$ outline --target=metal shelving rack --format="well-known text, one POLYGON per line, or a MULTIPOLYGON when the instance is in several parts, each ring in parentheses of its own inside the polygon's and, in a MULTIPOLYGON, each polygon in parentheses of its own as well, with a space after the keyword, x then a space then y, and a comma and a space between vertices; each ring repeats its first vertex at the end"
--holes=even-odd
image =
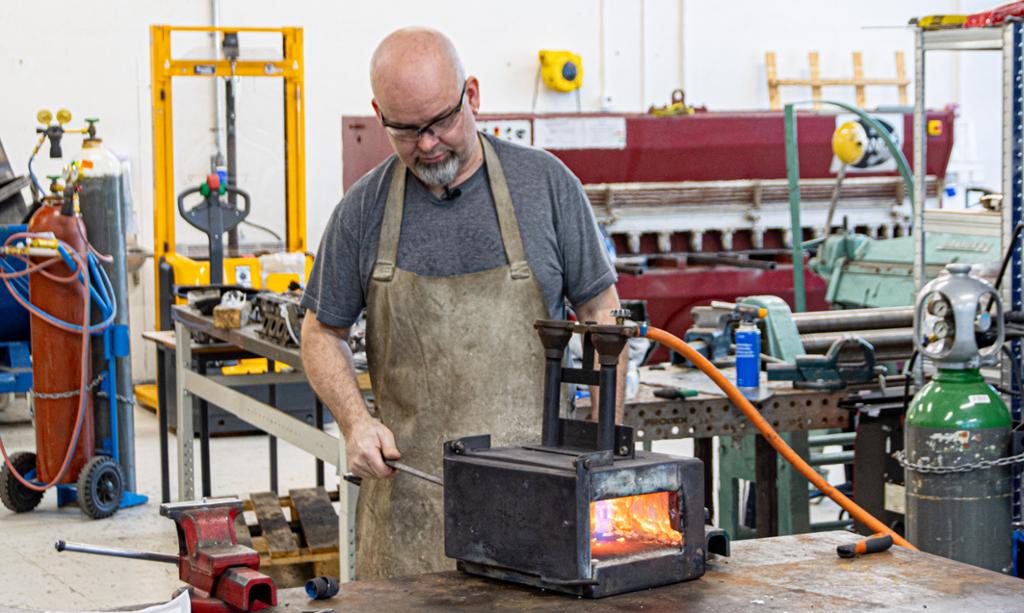
MULTIPOLYGON (((914 120, 913 134, 914 140, 913 162, 915 187, 914 192, 914 227, 915 257, 914 274, 915 288, 919 291, 925 281, 925 235, 924 231, 925 183, 925 158, 927 145, 925 103, 925 58, 928 51, 992 51, 1002 53, 1002 77, 1002 192, 1004 196, 1002 210, 1002 246, 1004 250, 1012 238, 1013 229, 1024 217, 1022 194, 1024 175, 1024 116, 1022 68, 1022 54, 1024 47, 1021 22, 1013 20, 999 27, 933 31, 917 30, 915 47, 914 120)), ((1016 311, 1024 310, 1024 300, 1022 296, 1021 245, 1014 245, 1012 259, 1002 283, 1004 300, 1008 309, 1016 311)), ((1013 519, 1018 522, 1021 518, 1021 472, 1015 466, 1014 476, 1013 519)), ((1015 421, 1021 419, 1021 403, 1019 398, 1013 397, 1010 410, 1015 421)), ((1021 363, 1021 341, 1014 341, 1010 347, 1015 362, 1021 363)), ((1003 360, 1003 385, 1009 387, 1012 365, 1003 360)))

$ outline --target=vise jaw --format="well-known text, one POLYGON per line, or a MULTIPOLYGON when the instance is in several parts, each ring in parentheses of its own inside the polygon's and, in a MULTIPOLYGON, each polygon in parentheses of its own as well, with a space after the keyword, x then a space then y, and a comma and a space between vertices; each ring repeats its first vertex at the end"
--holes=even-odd
POLYGON ((276 587, 271 578, 258 571, 260 564, 259 554, 251 548, 238 544, 234 521, 243 508, 242 502, 235 498, 225 498, 162 504, 159 513, 175 521, 179 546, 179 578, 203 593, 193 597, 193 610, 216 611, 256 611, 276 605, 276 587), (205 600, 209 606, 196 607, 205 600), (221 602, 228 607, 219 608, 221 602))

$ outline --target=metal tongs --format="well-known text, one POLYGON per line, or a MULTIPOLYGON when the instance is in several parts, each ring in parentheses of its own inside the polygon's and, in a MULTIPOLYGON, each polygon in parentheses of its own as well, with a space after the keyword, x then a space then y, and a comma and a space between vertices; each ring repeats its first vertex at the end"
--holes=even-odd
MULTIPOLYGON (((415 477, 443 487, 443 480, 439 477, 427 473, 396 460, 385 459, 384 463, 393 469, 398 470, 415 477)), ((358 486, 362 484, 363 478, 351 473, 344 473, 343 479, 358 486)))

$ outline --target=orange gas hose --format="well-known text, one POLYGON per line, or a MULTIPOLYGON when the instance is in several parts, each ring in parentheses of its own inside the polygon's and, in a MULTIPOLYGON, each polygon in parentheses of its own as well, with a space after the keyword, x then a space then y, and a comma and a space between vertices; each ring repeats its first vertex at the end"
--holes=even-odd
POLYGON ((774 449, 802 475, 823 493, 848 512, 852 517, 868 526, 873 532, 886 534, 892 536, 894 543, 910 550, 918 550, 914 546, 832 486, 794 451, 778 434, 750 402, 710 361, 679 338, 665 331, 649 326, 646 331, 646 337, 676 351, 692 363, 712 380, 744 414, 774 449))

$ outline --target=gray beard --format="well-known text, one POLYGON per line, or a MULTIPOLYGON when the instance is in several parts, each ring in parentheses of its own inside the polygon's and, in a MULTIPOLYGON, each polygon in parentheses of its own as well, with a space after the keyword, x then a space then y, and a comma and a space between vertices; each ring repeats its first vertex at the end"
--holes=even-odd
POLYGON ((415 172, 422 182, 429 186, 442 186, 449 185, 457 176, 460 165, 460 160, 453 150, 446 160, 435 164, 424 164, 417 162, 415 165, 415 172))

